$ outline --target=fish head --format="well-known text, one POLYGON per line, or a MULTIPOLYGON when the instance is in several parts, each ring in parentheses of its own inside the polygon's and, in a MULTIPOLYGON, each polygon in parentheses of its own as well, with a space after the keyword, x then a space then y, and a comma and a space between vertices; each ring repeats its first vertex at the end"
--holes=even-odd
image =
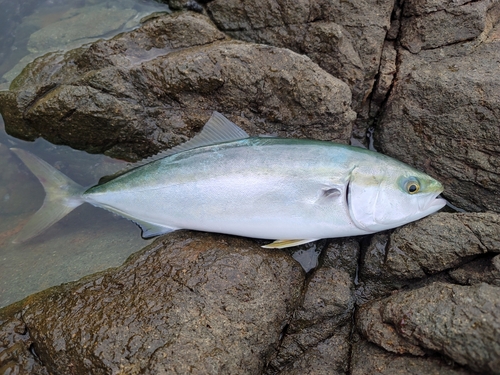
POLYGON ((443 190, 442 184, 426 174, 398 161, 381 155, 376 163, 356 166, 351 173, 347 194, 347 202, 350 216, 353 222, 358 228, 371 232, 376 232, 397 227, 422 218, 439 210, 446 204, 446 200, 438 197, 443 190))

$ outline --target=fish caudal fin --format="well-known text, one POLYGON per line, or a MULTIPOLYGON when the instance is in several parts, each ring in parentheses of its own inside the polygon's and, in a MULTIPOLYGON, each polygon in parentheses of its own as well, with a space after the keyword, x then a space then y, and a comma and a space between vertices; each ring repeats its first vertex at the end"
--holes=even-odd
POLYGON ((17 155, 37 178, 45 189, 46 196, 42 206, 30 219, 20 232, 16 236, 13 241, 15 243, 21 243, 33 238, 58 221, 85 201, 81 198, 84 188, 71 180, 59 171, 44 161, 24 150, 13 148, 11 150, 17 155))

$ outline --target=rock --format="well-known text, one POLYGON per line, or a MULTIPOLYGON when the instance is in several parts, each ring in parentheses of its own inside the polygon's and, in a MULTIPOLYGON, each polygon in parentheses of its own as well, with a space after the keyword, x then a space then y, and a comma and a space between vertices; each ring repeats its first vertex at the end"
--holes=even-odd
POLYGON ((403 13, 401 42, 411 53, 417 53, 424 49, 431 49, 444 46, 476 39, 486 32, 490 31, 500 18, 500 3, 495 0, 486 0, 474 2, 460 1, 427 1, 411 0, 406 2, 403 13))
POLYGON ((415 357, 407 355, 397 355, 386 351, 364 340, 358 340, 353 346, 351 361, 351 375, 372 375, 374 374, 387 375, 472 375, 477 374, 470 371, 452 364, 445 363, 443 359, 436 357, 415 357))
POLYGON ((142 158, 176 145, 197 134, 214 110, 219 110, 254 135, 261 133, 285 136, 335 140, 348 143, 355 114, 350 108, 350 90, 345 84, 329 75, 306 57, 284 49, 227 40, 226 36, 215 28, 206 17, 193 13, 185 12, 171 16, 163 16, 150 20, 137 30, 63 54, 53 53, 35 60, 13 83, 10 92, 0 92, 0 110, 4 117, 7 133, 30 140, 40 135, 54 143, 64 143, 76 148, 131 160, 142 158))
POLYGON ((373 236, 363 249, 361 258, 360 285, 356 291, 358 303, 363 304, 374 298, 382 297, 394 290, 414 285, 420 280, 425 283, 426 278, 433 276, 435 280, 446 279, 446 275, 441 273, 467 263, 475 258, 487 253, 498 253, 500 249, 498 242, 500 234, 499 215, 492 212, 485 213, 438 213, 396 229, 391 233, 380 233, 373 236))
POLYGON ((449 274, 454 281, 463 285, 474 285, 482 283, 486 283, 497 286, 500 286, 500 255, 493 257, 480 258, 468 263, 457 269, 450 271, 449 274))
POLYGON ((500 374, 500 368, 500 292, 500 288, 486 284, 470 286, 462 286, 443 283, 434 283, 425 287, 403 292, 396 293, 385 299, 366 304, 360 308, 357 318, 357 327, 369 340, 387 349, 398 353, 407 352, 418 354, 418 348, 435 351, 445 355, 457 362, 483 374, 500 374), (396 346, 391 340, 395 337, 399 337, 396 346))
MULTIPOLYGON (((260 371, 278 344, 281 331, 290 321, 292 312, 298 304, 304 278, 300 266, 282 251, 263 250, 250 240, 240 238, 182 231, 164 237, 130 258, 123 266, 31 296, 23 302, 21 319, 25 324, 35 351, 49 373, 67 374, 69 369, 75 374, 136 373, 147 374, 169 373, 254 374, 260 371)), ((12 341, 26 340, 22 337, 12 341)))
POLYGON ((493 213, 479 213, 461 214, 439 213, 420 221, 405 226, 395 230, 391 237, 385 253, 384 268, 391 275, 403 279, 420 278, 446 270, 461 264, 475 256, 489 252, 500 252, 500 246, 493 245, 500 240, 500 215, 493 213), (473 223, 477 227, 473 229, 469 226, 473 223))
POLYGON ((0 311, 0 370, 2 374, 27 374, 48 375, 47 370, 31 352, 33 343, 30 338, 29 333, 26 326, 22 320, 20 311, 21 307, 17 304, 1 310, 0 311))
POLYGON ((390 18, 394 2, 390 1, 380 1, 362 0, 354 2, 336 2, 328 0, 291 2, 280 0, 260 0, 249 3, 236 0, 215 0, 207 3, 207 12, 219 28, 234 38, 288 48, 296 52, 306 54, 328 72, 348 83, 353 93, 354 108, 362 117, 368 110, 368 100, 378 71, 384 39, 390 24, 390 18), (373 9, 373 12, 366 12, 366 9, 373 9))
POLYGON ((347 370, 349 350, 348 342, 352 326, 351 317, 354 310, 354 282, 355 272, 359 250, 359 245, 354 240, 333 240, 323 252, 321 259, 320 266, 311 273, 307 279, 301 306, 297 308, 282 338, 280 348, 268 365, 264 373, 269 374, 302 374, 306 373, 325 374, 345 374, 347 370))
MULTIPOLYGON (((444 183, 445 189, 443 195, 457 206, 470 211, 500 211, 500 195, 496 192, 500 178, 500 147, 498 141, 500 134, 498 123, 500 116, 500 66, 498 62, 498 51, 500 47, 500 27, 498 23, 500 2, 475 2, 457 6, 452 2, 439 1, 427 2, 414 2, 425 6, 444 8, 428 15, 440 13, 449 17, 456 11, 470 10, 470 15, 480 21, 481 28, 468 36, 463 36, 456 34, 437 18, 437 24, 424 33, 427 42, 412 51, 425 47, 418 54, 399 48, 398 53, 398 73, 379 123, 379 129, 376 134, 380 149, 385 153, 425 171, 444 183), (462 38, 471 38, 473 33, 476 38, 466 43, 462 38), (449 40, 449 35, 457 35, 458 40, 449 40), (455 44, 445 45, 448 41, 455 44)), ((452 21, 462 29, 463 18, 457 17, 452 21)), ((414 16, 414 22, 425 22, 426 16, 414 16)), ((407 35, 402 41, 412 39, 407 35)))
MULTIPOLYGON (((282 345, 287 345, 287 350, 297 356, 279 371, 272 367, 267 369, 263 374, 278 374, 297 375, 308 374, 341 375, 348 373, 349 343, 349 338, 352 324, 348 323, 343 326, 325 326, 317 327, 318 331, 312 331, 307 328, 299 338, 296 334, 292 341, 284 340, 282 345), (328 335, 319 335, 319 328, 326 328, 329 333, 328 335)), ((275 363, 271 362, 271 366, 275 363)))

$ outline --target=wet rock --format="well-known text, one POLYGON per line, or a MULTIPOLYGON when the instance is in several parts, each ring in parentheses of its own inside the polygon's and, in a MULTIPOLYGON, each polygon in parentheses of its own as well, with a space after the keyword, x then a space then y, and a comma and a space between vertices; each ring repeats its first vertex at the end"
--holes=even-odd
POLYGON ((425 287, 409 291, 396 293, 387 298, 364 305, 360 308, 357 318, 357 327, 369 340, 391 351, 418 354, 418 346, 424 350, 436 351, 449 357, 458 363, 484 374, 500 374, 500 288, 486 284, 471 286, 462 286, 443 283, 434 283, 425 287), (396 344, 391 340, 398 337, 396 344))
POLYGON ((446 363, 443 359, 436 357, 416 357, 409 355, 397 355, 386 351, 372 344, 365 340, 359 340, 353 346, 351 361, 351 375, 371 375, 375 374, 386 375, 469 375, 479 374, 460 367, 455 364, 446 363))
POLYGON ((74 50, 64 54, 54 53, 35 60, 11 86, 12 91, 0 94, 0 110, 4 117, 7 133, 30 140, 40 135, 52 142, 68 144, 72 147, 129 159, 138 159, 176 145, 195 135, 215 110, 219 110, 252 134, 275 134, 284 136, 339 140, 347 144, 355 114, 350 108, 350 91, 347 86, 321 69, 308 58, 284 49, 246 43, 229 41, 205 16, 185 12, 171 16, 164 16, 150 20, 142 27, 132 32, 119 35, 111 40, 94 43, 91 47, 74 50))
POLYGON ((500 252, 500 246, 495 246, 500 239, 500 215, 493 213, 481 213, 459 214, 439 213, 418 222, 396 229, 391 236, 385 253, 384 268, 393 276, 400 278, 421 278, 454 267, 478 255, 488 252, 500 252), (476 228, 470 227, 473 222, 476 228))
POLYGON ((35 352, 50 373, 66 374, 70 368, 73 374, 104 374, 118 372, 149 374, 194 372, 211 374, 258 373, 275 349, 282 329, 288 323, 301 295, 303 272, 298 264, 283 252, 263 250, 251 240, 183 231, 167 236, 133 256, 121 267, 29 297, 23 303, 21 320, 25 323, 35 352))
MULTIPOLYGON (((496 192, 500 178, 500 155, 498 118, 500 118, 500 99, 497 94, 500 89, 500 66, 498 62, 498 52, 500 46, 499 1, 464 3, 466 8, 486 7, 481 19, 486 19, 474 40, 442 46, 446 41, 432 43, 433 49, 422 49, 417 55, 402 48, 398 50, 398 71, 394 85, 379 123, 380 131, 376 133, 380 148, 383 152, 415 166, 440 180, 445 186, 444 194, 453 204, 466 210, 477 211, 485 210, 500 211, 500 195, 496 192)), ((426 32, 426 36, 442 34, 446 39, 449 31, 445 22, 434 26, 433 33, 426 32)), ((447 4, 452 7, 452 2, 428 2, 428 6, 447 4)), ((446 10, 447 15, 453 14, 454 10, 446 10)), ((461 25, 459 17, 453 20, 461 25)))
POLYGON ((219 28, 234 38, 288 48, 296 52, 306 54, 328 72, 348 83, 353 93, 354 107, 358 114, 367 111, 367 99, 373 87, 374 79, 378 72, 381 53, 385 36, 390 24, 390 17, 394 2, 364 0, 346 3, 326 0, 316 1, 301 1, 297 2, 261 0, 249 3, 236 0, 215 0, 207 3, 207 11, 219 28), (366 9, 375 10, 368 13, 366 9))
POLYGON ((348 342, 352 326, 351 321, 351 316, 354 310, 354 280, 357 261, 359 254, 359 246, 357 242, 352 240, 335 240, 330 243, 322 255, 319 267, 312 272, 307 279, 301 306, 296 309, 294 317, 289 324, 282 339, 279 350, 266 368, 265 374, 302 374, 307 373, 346 374, 348 365, 349 346, 348 342))
POLYGON ((48 375, 47 370, 40 363, 31 350, 33 342, 31 340, 26 326, 22 320, 19 305, 11 305, 10 307, 0 311, 0 373, 5 374, 27 374, 48 375))
POLYGON ((454 281, 463 285, 475 285, 483 282, 491 285, 500 286, 500 254, 494 257, 488 256, 489 257, 480 258, 468 263, 457 269, 450 271, 449 274, 454 281))
POLYGON ((446 276, 439 273, 462 265, 486 253, 498 253, 500 248, 498 241, 500 234, 499 215, 492 212, 485 213, 438 213, 397 229, 390 233, 381 233, 374 235, 364 249, 362 255, 362 266, 360 270, 360 285, 356 290, 358 302, 362 304, 373 298, 381 297, 394 290, 413 285, 421 279, 425 284, 425 278, 435 275, 436 280, 441 279, 446 280, 446 276))

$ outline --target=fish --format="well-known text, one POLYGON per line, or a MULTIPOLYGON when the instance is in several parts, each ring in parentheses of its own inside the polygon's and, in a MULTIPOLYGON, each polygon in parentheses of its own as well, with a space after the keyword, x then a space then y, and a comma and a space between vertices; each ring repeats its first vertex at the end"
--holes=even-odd
POLYGON ((422 218, 439 210, 447 203, 440 195, 444 189, 441 183, 424 173, 391 157, 369 150, 328 141, 271 137, 251 137, 243 130, 218 112, 214 112, 199 134, 188 141, 134 166, 104 183, 88 188, 80 186, 49 164, 27 151, 15 148, 11 149, 41 182, 46 194, 43 204, 19 233, 15 241, 22 242, 34 238, 81 204, 87 203, 112 212, 133 221, 140 226, 144 238, 154 237, 181 229, 227 234, 275 241, 262 247, 271 248, 286 248, 326 238, 346 237, 370 234, 394 228, 422 218))

